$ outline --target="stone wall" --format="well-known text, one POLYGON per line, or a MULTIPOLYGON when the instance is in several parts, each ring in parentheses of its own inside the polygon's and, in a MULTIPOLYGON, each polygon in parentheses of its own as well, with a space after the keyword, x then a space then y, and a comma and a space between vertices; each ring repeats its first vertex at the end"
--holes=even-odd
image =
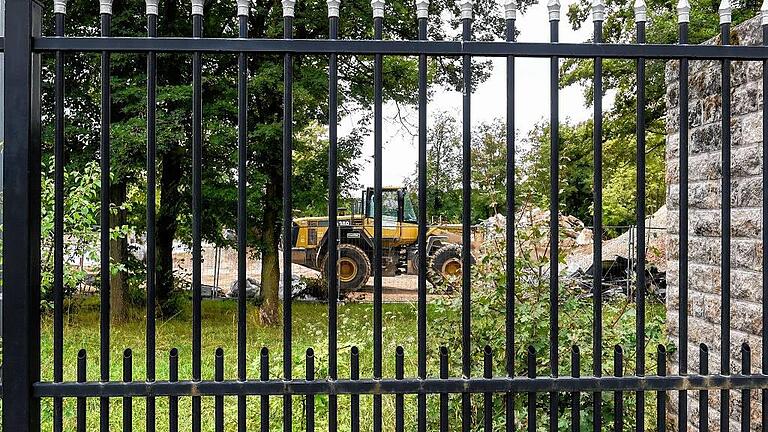
MULTIPOLYGON (((690 61, 689 82, 689 303, 687 311, 679 311, 678 249, 679 245, 679 124, 678 61, 670 61, 666 66, 667 137, 666 170, 669 244, 667 249, 668 257, 667 325, 674 344, 678 343, 679 313, 687 313, 689 322, 688 351, 689 373, 697 373, 699 366, 699 343, 705 343, 709 348, 709 373, 720 373, 720 310, 721 159, 721 63, 710 61, 690 61)), ((732 139, 731 320, 730 368, 732 373, 741 373, 740 345, 746 341, 752 349, 753 370, 759 370, 761 354, 761 276, 762 254, 761 230, 762 140, 762 64, 758 62, 734 62, 732 63, 731 124, 732 139)), ((735 44, 752 45, 762 43, 758 16, 734 28, 731 38, 735 44)), ((719 391, 709 394, 709 429, 716 430, 719 419, 719 391)), ((698 414, 697 392, 689 392, 688 410, 689 430, 697 430, 698 414)), ((737 392, 732 392, 730 411, 731 430, 738 430, 738 422, 741 417, 740 398, 737 392)), ((672 424, 677 422, 678 398, 676 393, 670 393, 668 419, 672 424)), ((753 430, 759 423, 759 395, 753 391, 753 430)), ((670 373, 677 374, 680 351, 676 351, 671 358, 670 373)), ((718 44, 719 38, 706 43, 718 44)))

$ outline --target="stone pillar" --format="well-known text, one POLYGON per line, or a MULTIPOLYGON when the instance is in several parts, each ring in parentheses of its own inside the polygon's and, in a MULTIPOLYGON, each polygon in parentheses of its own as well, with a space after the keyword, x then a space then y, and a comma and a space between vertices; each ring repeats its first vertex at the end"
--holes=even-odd
MULTIPOLYGON (((713 61, 690 61, 689 95, 689 288, 689 303, 687 312, 679 310, 679 169, 679 136, 678 61, 669 61, 665 73, 667 118, 666 125, 666 171, 668 218, 667 329, 672 342, 678 344, 679 313, 687 313, 689 322, 688 351, 689 373, 698 373, 699 343, 706 343, 709 348, 709 371, 715 374, 720 372, 720 320, 721 140, 721 85, 720 63, 713 61)), ((761 239, 762 171, 762 63, 732 61, 732 170, 731 323, 732 327, 731 366, 732 373, 740 373, 740 345, 746 341, 752 349, 753 372, 760 369, 761 348, 761 288, 762 244, 761 239)), ((734 28, 731 38, 733 44, 754 45, 761 43, 760 17, 756 17, 734 28)), ((695 430, 698 419, 697 392, 688 392, 689 430, 695 430)), ((741 414, 739 393, 732 392, 730 413, 732 430, 737 430, 741 414)), ((714 430, 720 417, 718 391, 710 393, 710 429, 714 430)), ((670 422, 677 423, 678 398, 676 392, 670 394, 667 416, 670 422)), ((759 395, 756 390, 753 394, 753 427, 759 424, 759 395)), ((671 357, 670 373, 677 374, 680 352, 676 351, 671 357)), ((718 37, 704 43, 718 44, 718 37)))

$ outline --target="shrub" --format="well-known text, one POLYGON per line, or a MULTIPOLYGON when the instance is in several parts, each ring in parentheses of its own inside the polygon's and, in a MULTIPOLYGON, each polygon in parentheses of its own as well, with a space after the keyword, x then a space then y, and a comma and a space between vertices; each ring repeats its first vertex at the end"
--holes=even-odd
MULTIPOLYGON (((549 354, 549 251, 540 246, 547 244, 548 230, 545 224, 517 229, 516 234, 515 285, 515 326, 514 367, 516 376, 527 376, 527 350, 530 345, 536 352, 536 375, 550 375, 549 354)), ((492 349, 494 376, 506 376, 505 337, 506 303, 506 246, 503 235, 495 235, 483 245, 472 270, 471 313, 471 352, 473 377, 483 376, 483 350, 486 345, 492 349)), ((573 346, 578 346, 581 353, 581 376, 592 375, 593 367, 593 301, 591 296, 561 276, 559 290, 558 375, 570 375, 570 354, 573 346)), ((616 345, 623 347, 625 375, 634 373, 636 344, 635 323, 635 304, 628 298, 614 298, 602 304, 603 318, 603 352, 601 367, 604 375, 613 375, 613 352, 616 345)), ((664 328, 665 313, 663 305, 649 299, 646 315, 646 373, 655 374, 657 345, 667 343, 664 328)), ((436 328, 461 329, 461 295, 439 299, 434 319, 436 328)), ((461 368, 461 330, 442 334, 441 342, 448 348, 453 377, 461 368)), ((558 429, 565 429, 570 422, 570 394, 559 394, 558 429)), ((526 396, 520 394, 514 402, 517 430, 524 428, 527 420, 526 396)), ((548 423, 549 408, 548 395, 537 395, 537 411, 539 428, 545 428, 548 423)), ((580 398, 582 427, 591 428, 592 405, 591 395, 582 393, 580 398)), ((634 393, 624 395, 625 430, 634 430, 634 393)), ((646 409, 646 428, 652 430, 655 425, 655 394, 647 394, 646 409)), ((494 397, 493 414, 495 425, 503 424, 505 416, 503 396, 494 397)), ((613 394, 603 392, 603 420, 607 424, 613 419, 613 394)), ((483 419, 481 395, 474 395, 473 425, 480 425, 483 419)), ((452 398, 452 419, 459 420, 461 408, 459 398, 452 398)), ((564 262, 565 251, 561 251, 560 262, 564 262)))

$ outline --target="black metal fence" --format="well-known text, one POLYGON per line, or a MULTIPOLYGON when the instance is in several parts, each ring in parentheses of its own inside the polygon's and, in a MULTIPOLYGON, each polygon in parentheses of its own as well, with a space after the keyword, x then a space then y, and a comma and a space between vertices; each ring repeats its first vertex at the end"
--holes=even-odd
MULTIPOLYGON (((53 430, 62 431, 62 398, 77 398, 77 430, 85 430, 86 398, 99 398, 101 431, 109 430, 109 403, 112 398, 123 398, 124 428, 129 428, 132 412, 131 398, 146 398, 146 430, 155 430, 157 421, 170 421, 170 430, 178 429, 178 397, 192 397, 192 431, 201 430, 201 396, 215 397, 215 430, 224 430, 223 396, 237 396, 238 430, 245 430, 246 396, 260 396, 261 430, 269 429, 269 396, 283 397, 283 430, 292 430, 293 399, 306 397, 306 429, 314 429, 314 395, 328 395, 329 429, 338 429, 337 411, 350 409, 354 424, 359 418, 360 395, 373 395, 373 430, 382 429, 382 395, 396 395, 396 428, 403 430, 404 395, 417 395, 418 430, 427 430, 427 395, 440 395, 440 430, 448 429, 448 394, 461 394, 462 430, 469 430, 474 413, 472 394, 482 394, 487 405, 495 393, 505 397, 506 430, 514 430, 513 398, 528 398, 527 430, 538 430, 536 395, 549 393, 549 430, 558 430, 558 413, 571 410, 570 429, 580 430, 580 404, 559 408, 557 393, 592 393, 594 431, 603 429, 602 392, 614 393, 613 428, 621 430, 623 423, 623 393, 636 392, 636 430, 646 430, 644 392, 655 392, 657 399, 657 430, 665 430, 666 397, 678 393, 680 430, 687 428, 687 392, 699 391, 701 428, 707 429, 707 392, 721 391, 720 431, 729 430, 730 390, 742 390, 742 430, 750 430, 750 390, 762 389, 762 428, 768 427, 768 353, 763 349, 761 374, 749 371, 749 347, 743 346, 744 368, 738 374, 730 370, 730 349, 722 349, 722 369, 713 375, 702 360, 701 375, 687 375, 687 313, 680 313, 680 375, 666 376, 666 348, 658 347, 658 375, 646 376, 644 271, 637 273, 637 367, 634 375, 623 375, 622 349, 615 349, 615 376, 602 376, 603 364, 595 360, 593 376, 579 376, 579 348, 572 349, 573 376, 558 376, 558 221, 551 219, 549 375, 535 376, 535 353, 529 349, 527 374, 515 369, 515 277, 508 277, 506 286, 505 371, 492 371, 488 349, 484 376, 471 376, 470 336, 471 268, 470 243, 470 119, 473 57, 504 57, 507 65, 507 213, 514 213, 515 131, 514 86, 526 77, 515 77, 515 57, 550 58, 551 125, 558 125, 558 61, 560 57, 594 58, 594 184, 601 185, 603 58, 634 59, 637 82, 637 268, 645 268, 645 129, 645 59, 680 61, 680 182, 688 185, 688 60, 710 59, 722 62, 722 305, 721 346, 730 347, 730 69, 730 60, 768 61, 768 46, 729 46, 730 5, 721 7, 721 45, 687 45, 689 7, 683 1, 679 6, 679 45, 645 44, 645 5, 636 4, 636 42, 625 44, 601 43, 604 4, 593 4, 594 38, 592 43, 558 43, 560 3, 549 1, 550 43, 515 42, 515 4, 505 3, 506 41, 472 41, 472 0, 461 1, 462 41, 427 41, 427 0, 416 0, 419 40, 382 40, 383 2, 372 1, 374 40, 338 40, 339 0, 328 0, 329 36, 323 40, 292 40, 293 0, 284 0, 284 39, 248 39, 249 2, 238 1, 239 39, 205 38, 202 32, 202 0, 193 0, 191 38, 167 38, 157 34, 158 3, 147 0, 147 37, 110 38, 111 2, 101 3, 101 37, 65 37, 66 3, 55 2, 56 35, 40 35, 40 6, 32 0, 8 0, 5 38, 0 39, 5 55, 5 162, 4 233, 3 420, 6 431, 39 431, 41 399, 53 399, 53 430), (337 302, 328 302, 329 336, 327 376, 316 377, 312 352, 308 350, 306 378, 293 375, 291 299, 286 295, 283 318, 283 379, 269 377, 268 350, 261 349, 261 377, 246 376, 245 295, 239 296, 237 379, 223 380, 223 351, 216 351, 215 380, 204 380, 201 371, 201 242, 202 56, 208 52, 238 55, 238 192, 239 292, 245 285, 246 207, 247 56, 263 52, 284 55, 283 205, 285 222, 291 220, 293 57, 307 54, 329 57, 329 118, 337 119, 338 55, 373 55, 375 195, 382 193, 382 56, 419 56, 418 126, 419 255, 426 256, 427 59, 431 56, 459 56, 463 63, 463 182, 462 365, 461 376, 449 377, 446 350, 440 349, 440 377, 427 375, 427 299, 426 260, 420 260, 418 283, 417 377, 404 377, 402 347, 396 351, 396 377, 383 377, 382 320, 382 238, 375 236, 373 327, 373 377, 359 377, 359 351, 352 349, 352 378, 340 377, 337 366, 337 302), (146 376, 137 382, 131 373, 132 351, 124 354, 124 381, 110 381, 109 223, 110 123, 110 54, 117 52, 144 54, 147 60, 147 119, 146 142, 148 263, 155 260, 155 210, 157 53, 190 53, 193 59, 192 180, 193 298, 191 376, 179 378, 177 349, 170 352, 170 375, 167 380, 156 376, 155 274, 151 265, 147 270, 146 376), (100 381, 86 382, 84 350, 78 357, 78 381, 63 380, 63 249, 64 55, 82 52, 100 53, 102 93, 101 153, 101 270, 100 381), (40 205, 41 181, 40 55, 55 55, 55 171, 56 197, 53 365, 40 365, 40 205), (156 419, 155 400, 169 397, 169 419, 156 419), (42 366, 53 368, 53 381, 41 381, 42 366), (352 395, 350 407, 338 405, 338 395, 352 395)), ((329 127, 329 256, 334 269, 337 257, 337 124, 331 121, 329 127)), ((602 299, 599 289, 594 296, 593 352, 597 360, 603 357, 602 299)), ((680 229, 680 310, 687 311, 687 229, 680 229)), ((515 274, 514 217, 506 223, 507 274, 515 274)), ((602 188, 594 188, 594 238, 602 238, 602 188)), ((558 163, 551 163, 550 214, 558 212, 558 163)), ((687 227, 688 189, 680 191, 680 225, 687 227)), ((601 242, 594 242, 595 286, 600 286, 601 242)), ((558 161, 558 127, 551 127, 551 161, 558 161)), ((291 287, 290 250, 285 248, 283 282, 291 287)), ((376 200, 375 232, 382 233, 381 200, 376 200)), ((330 298, 338 298, 336 273, 330 272, 330 298)), ((488 431, 503 427, 487 415, 481 426, 488 431)), ((763 261, 763 298, 768 297, 768 272, 763 261)), ((768 116, 763 118, 764 154, 767 150, 768 116)), ((291 223, 283 223, 286 239, 291 235, 291 223)), ((763 93, 763 113, 768 107, 768 93, 763 93)), ((763 21, 764 40, 768 43, 768 25, 763 21)), ((763 226, 764 251, 768 234, 763 226)), ((763 306, 764 326, 768 314, 763 306)))

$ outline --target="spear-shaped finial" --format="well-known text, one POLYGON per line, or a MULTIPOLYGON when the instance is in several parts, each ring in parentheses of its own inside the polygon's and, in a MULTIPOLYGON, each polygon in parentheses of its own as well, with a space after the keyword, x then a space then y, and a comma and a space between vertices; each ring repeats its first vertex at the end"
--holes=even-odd
POLYGON ((383 0, 371 0, 371 4, 373 11, 373 17, 376 18, 382 18, 384 17, 384 13, 385 1, 383 0))
POLYGON ((731 23, 731 17, 732 9, 731 5, 730 0, 722 0, 720 4, 718 9, 720 20, 720 24, 727 24, 731 23))
POLYGON ((560 14, 561 4, 559 0, 549 0, 547 4, 548 13, 550 21, 560 21, 560 14))
POLYGON ((340 0, 327 0, 327 5, 329 19, 331 17, 339 17, 340 0))
POLYGON ((428 16, 429 0, 415 0, 416 10, 417 14, 417 18, 428 18, 428 16))
POLYGON ((472 19, 473 15, 472 9, 473 7, 473 0, 458 0, 457 5, 459 6, 461 13, 461 19, 472 19))
POLYGON ((636 23, 645 22, 647 21, 647 8, 646 4, 644 0, 636 0, 634 4, 634 9, 635 19, 636 23))
POLYGON ((509 20, 510 19, 516 19, 516 15, 517 5, 516 0, 504 0, 505 19, 509 20))
POLYGON ((191 11, 192 15, 203 15, 203 11, 204 1, 202 0, 192 0, 192 7, 191 11))
POLYGON ((100 14, 104 14, 111 15, 112 13, 112 0, 100 0, 100 14))
POLYGON ((690 22, 690 8, 691 10, 690 4, 688 0, 679 0, 677 7, 678 23, 686 23, 690 22))
POLYGON ((67 1, 65 0, 54 0, 54 13, 57 14, 66 14, 67 1))
MULTIPOLYGON (((294 15, 295 3, 297 2, 294 0, 282 0, 282 4, 283 14, 284 17, 293 17, 294 15)), ((247 1, 249 0, 244 0, 247 1)))
POLYGON ((600 22, 604 21, 605 15, 605 4, 604 0, 593 0, 592 5, 592 15, 593 21, 600 22))

